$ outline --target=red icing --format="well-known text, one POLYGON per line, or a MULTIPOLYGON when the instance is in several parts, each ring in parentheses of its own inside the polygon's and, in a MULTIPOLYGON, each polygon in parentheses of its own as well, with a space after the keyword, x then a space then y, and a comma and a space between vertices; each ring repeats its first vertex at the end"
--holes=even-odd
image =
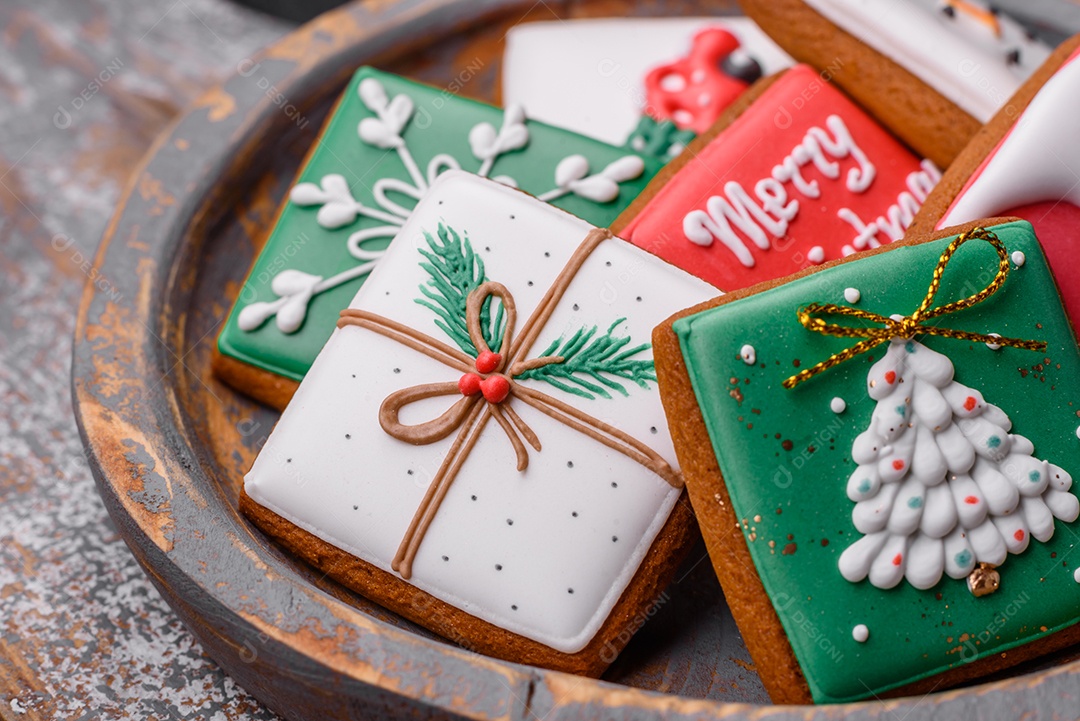
POLYGON ((894 460, 892 464, 894 469, 898 470, 902 470, 904 467, 904 461, 898 459, 894 460))
POLYGON ((1080 255, 1080 208, 1066 201, 1052 201, 1032 204, 1004 210, 997 214, 1003 216, 1017 216, 1031 223, 1057 283, 1059 293, 1068 314, 1075 326, 1080 320, 1080 263, 1075 262, 1080 255))
POLYGON ((481 377, 475 373, 467 373, 462 375, 458 382, 459 391, 465 396, 472 396, 481 391, 481 377))
POLYGON ((966 496, 964 500, 966 504, 974 505, 978 503, 978 498, 974 496, 970 495, 966 496))
POLYGON ((1018 541, 1023 541, 1025 536, 1025 530, 1019 529, 1014 533, 1014 538, 1018 541))
POLYGON ((502 358, 500 354, 486 349, 479 354, 475 362, 476 369, 481 373, 486 374, 494 372, 498 368, 502 358))
POLYGON ((508 380, 505 376, 499 375, 492 375, 480 381, 480 389, 485 399, 490 403, 497 404, 502 402, 508 396, 510 389, 510 385, 508 380))
POLYGON ((897 553, 895 556, 892 560, 892 565, 897 566, 901 565, 903 559, 902 558, 902 554, 897 553))
POLYGON ((703 29, 695 35, 690 53, 685 57, 674 62, 659 66, 650 71, 644 79, 648 113, 658 120, 672 119, 679 128, 702 133, 711 127, 722 111, 747 89, 748 83, 728 75, 721 70, 721 64, 739 45, 738 39, 728 31, 717 27, 703 29), (664 78, 672 78, 682 89, 663 89, 664 78))
MULTIPOLYGON (((918 204, 908 187, 908 176, 920 170, 920 161, 811 68, 799 64, 770 86, 740 117, 683 166, 659 191, 624 231, 623 236, 640 247, 727 291, 782 277, 809 265, 808 252, 817 245, 823 249, 825 261, 842 257, 844 246, 852 246, 860 231, 837 215, 843 209, 851 209, 866 225, 895 209, 901 194, 918 204), (798 208, 778 238, 753 215, 749 216, 770 249, 761 249, 751 236, 731 222, 731 233, 748 251, 754 264, 747 268, 727 245, 713 235, 711 245, 697 245, 684 234, 684 218, 694 211, 708 211, 711 198, 732 200, 730 192, 734 183, 741 187, 747 212, 767 214, 775 227, 780 210, 797 200, 798 208), (849 174, 862 166, 853 153, 838 158, 821 148, 822 164, 837 163, 838 178, 827 177, 809 156, 803 155, 812 128, 834 146, 842 139, 827 122, 833 116, 837 117, 853 142, 875 168, 875 178, 862 193, 848 188, 849 174), (798 175, 786 170, 783 182, 772 178, 772 171, 789 156, 798 175), (759 181, 767 181, 762 190, 775 193, 774 211, 766 211, 757 188, 759 181), (807 197, 797 186, 818 183, 820 198, 807 197), (795 148, 803 148, 797 159, 795 148)), ((890 241, 883 230, 874 237, 877 243, 890 241)))
POLYGON ((977 403, 976 398, 969 396, 965 400, 963 406, 967 411, 972 411, 975 407, 977 403))
POLYGON ((895 383, 896 375, 895 371, 891 371, 891 370, 886 372, 884 377, 887 383, 891 384, 895 383))

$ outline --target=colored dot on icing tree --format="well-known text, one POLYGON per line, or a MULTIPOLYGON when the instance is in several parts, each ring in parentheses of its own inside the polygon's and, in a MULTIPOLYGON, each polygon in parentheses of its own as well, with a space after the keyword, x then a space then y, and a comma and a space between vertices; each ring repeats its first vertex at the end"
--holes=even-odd
POLYGON ((885 372, 885 379, 887 383, 892 384, 896 381, 896 375, 895 371, 890 371, 885 372))
POLYGON ((830 403, 830 408, 834 413, 838 414, 843 413, 846 409, 846 403, 843 398, 838 397, 834 397, 830 403))
POLYGON ((1018 267, 1022 267, 1026 261, 1026 256, 1022 251, 1016 250, 1011 255, 1011 259, 1014 264, 1018 267))
POLYGON ((859 643, 864 643, 868 640, 869 634, 869 628, 864 624, 857 624, 852 631, 852 636, 855 641, 859 643))
POLYGON ((858 303, 861 298, 861 293, 857 288, 849 287, 844 290, 844 297, 847 302, 853 304, 858 303))
POLYGON ((756 361, 756 352, 754 347, 749 344, 745 344, 741 349, 739 354, 744 363, 748 365, 753 365, 756 361))

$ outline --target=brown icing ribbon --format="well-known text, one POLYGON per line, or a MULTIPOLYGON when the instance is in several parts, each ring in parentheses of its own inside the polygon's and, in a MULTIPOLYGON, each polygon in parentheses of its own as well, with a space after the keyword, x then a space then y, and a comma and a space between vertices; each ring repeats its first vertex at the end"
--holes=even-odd
POLYGON ((512 294, 504 285, 487 281, 470 293, 467 299, 466 319, 469 335, 479 355, 475 359, 456 348, 395 321, 357 308, 342 311, 337 327, 356 326, 371 330, 417 351, 463 374, 461 380, 412 386, 390 393, 380 406, 379 419, 382 429, 394 438, 415 445, 427 445, 457 434, 410 523, 391 565, 405 580, 411 577, 412 564, 427 531, 458 472, 476 444, 489 420, 494 419, 511 443, 517 458, 517 471, 525 471, 529 459, 526 444, 540 452, 541 441, 515 410, 512 401, 518 400, 647 467, 673 487, 681 488, 682 478, 658 453, 628 434, 548 394, 516 382, 516 377, 530 369, 564 361, 560 356, 525 357, 586 259, 600 243, 615 236, 605 229, 594 229, 586 236, 519 333, 515 334, 517 312, 512 294), (446 412, 431 420, 410 426, 401 422, 399 416, 405 406, 434 396, 461 396, 446 412), (481 328, 481 310, 490 296, 500 299, 505 316, 505 326, 499 351, 489 348, 481 328))

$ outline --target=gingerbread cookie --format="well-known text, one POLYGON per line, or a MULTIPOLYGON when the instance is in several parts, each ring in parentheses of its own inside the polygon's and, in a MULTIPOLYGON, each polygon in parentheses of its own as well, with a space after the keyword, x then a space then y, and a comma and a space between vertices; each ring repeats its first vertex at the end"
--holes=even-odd
POLYGON ((367 67, 357 71, 300 173, 264 247, 255 262, 218 339, 215 371, 232 385, 275 407, 283 408, 335 326, 340 309, 346 307, 419 201, 442 171, 459 168, 518 187, 595 224, 605 226, 639 193, 660 165, 660 161, 527 119, 521 107, 509 107, 504 111, 367 67))
POLYGON ((597 676, 637 630, 626 621, 644 610, 666 583, 695 532, 657 391, 649 339, 652 328, 674 310, 715 295, 716 289, 563 211, 503 185, 460 171, 447 171, 434 182, 347 310, 246 476, 241 507, 254 522, 288 548, 344 584, 467 648, 514 661, 597 676))
POLYGON ((978 0, 740 0, 745 11, 783 47, 799 60, 818 68, 910 146, 944 168, 1050 53, 1050 47, 1030 36, 1022 26, 978 0))
POLYGON ((505 103, 523 105, 537 119, 607 142, 671 158, 697 133, 708 129, 723 110, 763 73, 772 74, 790 66, 794 62, 749 19, 740 17, 720 18, 615 18, 525 23, 508 31, 502 73, 502 98, 505 103))
POLYGON ((805 267, 900 239, 940 175, 933 163, 921 161, 809 66, 800 65, 759 83, 724 115, 709 133, 697 139, 689 151, 668 165, 612 227, 620 236, 727 291, 787 275, 805 267))
POLYGON ((926 692, 1012 665, 1080 640, 1080 570, 1073 555, 1080 505, 1071 488, 1071 476, 1080 472, 1077 419, 1080 402, 1080 350, 1032 226, 1021 220, 991 220, 931 237, 917 238, 725 296, 674 316, 654 333, 658 375, 675 445, 698 518, 728 602, 774 702, 834 702, 926 692))
POLYGON ((1080 114, 1080 36, 1065 43, 972 141, 946 173, 940 186, 931 194, 912 226, 922 233, 990 215, 1016 215, 1031 222, 1042 244, 1069 314, 1075 323, 1080 321, 1080 275, 1076 259, 1080 249, 1080 190, 1076 184, 1080 173, 1080 155, 1076 141, 1076 119, 1080 114))

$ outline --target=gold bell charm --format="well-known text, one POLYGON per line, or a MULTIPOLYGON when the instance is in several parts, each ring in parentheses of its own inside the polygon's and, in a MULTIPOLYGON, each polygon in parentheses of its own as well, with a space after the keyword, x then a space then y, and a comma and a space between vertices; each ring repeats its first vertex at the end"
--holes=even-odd
POLYGON ((979 563, 967 578, 968 587, 971 593, 976 597, 981 597, 994 593, 1000 586, 1000 576, 993 565, 986 563, 979 563))

